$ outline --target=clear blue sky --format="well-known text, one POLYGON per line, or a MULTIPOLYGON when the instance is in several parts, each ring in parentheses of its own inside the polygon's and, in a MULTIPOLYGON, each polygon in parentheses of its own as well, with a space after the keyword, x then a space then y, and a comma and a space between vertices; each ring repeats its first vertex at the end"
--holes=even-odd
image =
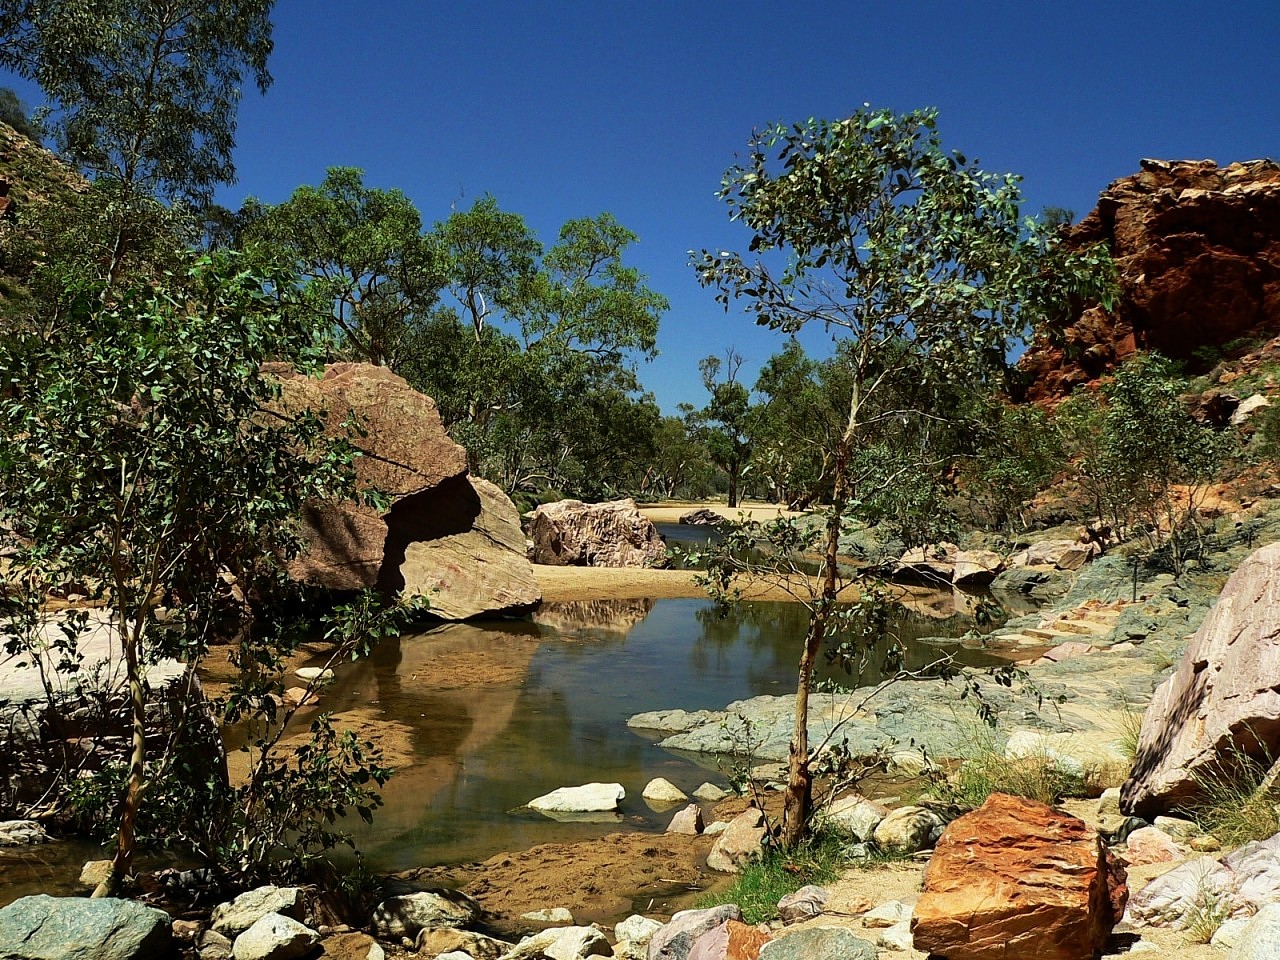
MULTIPOLYGON (((747 357, 749 373, 781 345, 778 335, 756 328, 736 308, 726 315, 686 266, 690 248, 740 248, 746 240, 714 195, 720 177, 755 127, 770 121, 845 115, 864 102, 900 110, 937 106, 943 141, 995 171, 1023 174, 1028 213, 1053 204, 1086 213, 1109 181, 1136 171, 1139 158, 1213 158, 1221 162, 1280 155, 1280 8, 1276 0, 1234 2, 998 2, 901 0, 773 3, 721 0, 432 2, 339 2, 335 0, 278 0, 275 10, 274 85, 265 97, 247 92, 240 116, 237 185, 220 192, 221 203, 236 207, 247 194, 280 202, 299 184, 319 182, 329 165, 361 166, 370 185, 403 189, 430 224, 486 192, 525 218, 548 244, 564 219, 609 211, 641 237, 631 259, 672 302, 659 337, 660 358, 640 368, 641 379, 669 412, 679 401, 704 402, 695 362, 732 344, 747 357)), ((817 332, 806 343, 821 349, 817 332)))

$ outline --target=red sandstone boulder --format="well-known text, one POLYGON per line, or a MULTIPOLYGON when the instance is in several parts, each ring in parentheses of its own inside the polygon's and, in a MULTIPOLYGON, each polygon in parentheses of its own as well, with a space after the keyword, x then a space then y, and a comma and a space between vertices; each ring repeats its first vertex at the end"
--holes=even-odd
POLYGON ((1115 181, 1101 194, 1097 208, 1068 233, 1068 246, 1079 248, 1101 242, 1109 249, 1117 265, 1120 295, 1110 314, 1097 305, 1084 304, 1067 325, 1035 343, 1018 365, 1032 377, 1029 399, 1056 399, 1105 373, 1140 349, 1154 349, 1178 359, 1191 359, 1197 349, 1280 330, 1280 164, 1264 159, 1219 168, 1213 160, 1171 162, 1143 159, 1140 173, 1115 181))
POLYGON ((1145 818, 1188 803, 1199 795, 1203 778, 1226 775, 1234 763, 1247 755, 1266 762, 1280 754, 1280 566, 1280 542, 1257 550, 1232 574, 1172 675, 1156 691, 1143 717, 1133 771, 1122 788, 1121 809, 1145 818))
POLYGON ((1122 867, 1106 850, 1095 831, 1079 819, 1036 802, 995 793, 979 809, 952 822, 941 836, 924 877, 924 890, 915 907, 912 923, 914 948, 948 960, 986 960, 990 958, 1025 957, 1040 960, 1093 960, 1101 951, 1114 924, 1121 918, 1127 895, 1122 867))
POLYGON ((388 512, 352 502, 314 502, 303 513, 306 550, 289 565, 293 577, 331 590, 346 591, 374 587, 428 598, 432 614, 449 620, 529 610, 541 597, 525 552, 515 505, 496 486, 467 476, 467 452, 448 437, 433 401, 386 368, 357 363, 327 365, 322 379, 300 375, 284 364, 267 368, 282 381, 282 405, 289 410, 317 410, 331 436, 349 436, 348 420, 355 419, 361 434, 349 437, 362 454, 355 463, 358 488, 379 490, 392 500, 388 512))
POLYGON ((596 504, 586 504, 577 500, 565 500, 537 507, 528 530, 533 543, 530 558, 534 563, 565 566, 629 567, 651 567, 661 565, 666 560, 666 546, 653 523, 639 512, 633 499, 625 499, 596 504))
POLYGON ((730 920, 702 934, 694 943, 688 954, 687 960, 757 960, 761 949, 770 938, 770 934, 736 920, 730 920))

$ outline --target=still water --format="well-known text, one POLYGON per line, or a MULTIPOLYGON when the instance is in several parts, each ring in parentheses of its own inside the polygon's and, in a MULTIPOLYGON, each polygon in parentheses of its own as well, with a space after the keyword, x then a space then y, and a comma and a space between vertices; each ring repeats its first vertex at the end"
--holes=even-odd
MULTIPOLYGON (((537 621, 451 625, 384 644, 370 660, 343 669, 326 693, 324 708, 341 710, 386 743, 396 774, 384 790, 385 803, 371 827, 359 826, 358 840, 372 866, 384 870, 474 860, 548 841, 587 838, 620 828, 663 830, 672 812, 651 810, 639 796, 645 783, 661 775, 689 793, 707 779, 724 786, 728 779, 712 758, 675 755, 625 727, 631 714, 663 708, 717 709, 736 699, 793 691, 798 647, 806 625, 805 608, 793 603, 749 603, 725 620, 706 599, 550 604, 540 611, 537 621), (604 822, 559 823, 518 807, 557 787, 594 781, 622 783, 627 793, 618 817, 604 822)), ((963 632, 969 625, 961 618, 946 620, 907 615, 896 626, 910 667, 921 666, 947 650, 972 666, 998 662, 992 655, 954 645, 912 644, 913 637, 963 632)))

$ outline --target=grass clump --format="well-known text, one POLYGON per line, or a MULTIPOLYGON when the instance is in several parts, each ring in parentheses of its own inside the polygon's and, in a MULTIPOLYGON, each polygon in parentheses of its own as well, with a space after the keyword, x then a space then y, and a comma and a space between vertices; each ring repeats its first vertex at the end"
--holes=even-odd
POLYGON ((777 917, 777 903, 785 896, 808 884, 820 885, 832 883, 850 862, 846 849, 850 839, 836 832, 825 830, 789 852, 765 847, 760 858, 747 864, 728 888, 709 893, 697 903, 701 909, 728 903, 737 904, 742 911, 745 923, 754 924, 777 917))
POLYGON ((1280 768, 1268 755, 1260 759, 1236 750, 1205 772, 1196 776, 1200 797, 1194 806, 1182 812, 1229 848, 1255 840, 1264 840, 1280 832, 1280 798, 1277 794, 1277 774, 1280 768))

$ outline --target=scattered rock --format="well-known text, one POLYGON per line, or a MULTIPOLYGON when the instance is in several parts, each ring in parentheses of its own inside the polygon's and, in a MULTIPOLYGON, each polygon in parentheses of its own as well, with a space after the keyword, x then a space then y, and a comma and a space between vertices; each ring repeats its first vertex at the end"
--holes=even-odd
POLYGON ((520 919, 534 923, 566 925, 571 925, 575 922, 571 911, 562 907, 546 908, 521 914, 520 919))
POLYGON ((666 546, 653 523, 639 513, 634 500, 625 499, 597 504, 588 504, 575 500, 566 500, 537 507, 529 526, 529 536, 533 543, 529 559, 539 564, 614 567, 651 567, 660 565, 666 561, 666 546))
POLYGON ((989 550, 965 550, 955 553, 952 581, 956 586, 988 586, 1003 569, 1005 560, 999 553, 989 550))
POLYGON ((877 960, 877 950, 873 944, 856 936, 850 929, 841 927, 813 927, 781 935, 765 944, 760 953, 759 960, 877 960))
POLYGON ((308 954, 319 942, 319 934, 293 918, 276 913, 267 913, 234 939, 232 954, 235 960, 295 960, 308 954))
POLYGON ((906 951, 912 949, 913 943, 913 937, 910 921, 904 921, 879 931, 876 938, 876 944, 884 948, 897 951, 906 951))
POLYGON ((779 918, 785 923, 792 923, 810 919, 823 913, 830 894, 825 888, 815 885, 806 885, 780 899, 777 906, 779 918))
POLYGON ((448 890, 418 892, 389 898, 378 905, 371 918, 370 929, 375 936, 385 939, 414 938, 423 928, 438 927, 464 927, 478 919, 481 913, 480 906, 462 892, 448 890))
POLYGON ((694 798, 708 802, 717 802, 729 796, 729 792, 711 783, 707 782, 699 786, 693 793, 694 798))
POLYGON ((22 897, 0 910, 0 955, 29 960, 157 960, 168 955, 171 942, 171 926, 168 914, 132 901, 110 898, 60 898, 43 895, 22 897), (19 944, 22 952, 12 952, 19 944))
POLYGON ((1132 866, 1174 861, 1182 858, 1182 852, 1172 838, 1158 828, 1151 826, 1136 830, 1128 835, 1123 856, 1126 862, 1132 866))
POLYGON ((94 860, 85 862, 77 882, 83 887, 90 890, 94 890, 110 876, 112 864, 112 860, 94 860))
POLYGON ((767 932, 734 920, 730 920, 702 934, 694 943, 689 952, 687 960, 756 960, 762 946, 771 938, 767 932))
POLYGON ((707 508, 699 508, 685 513, 679 516, 679 523, 690 525, 721 527, 729 525, 733 522, 718 513, 707 508))
POLYGON ((579 960, 591 956, 612 956, 612 950, 607 937, 594 927, 576 926, 566 926, 543 931, 525 939, 504 955, 502 960, 579 960))
POLYGON ((903 854, 912 854, 928 847, 935 830, 943 826, 944 822, 940 816, 932 810, 920 806, 908 805, 890 811, 874 829, 873 840, 880 849, 903 854))
POLYGON ((945 542, 910 549, 902 554, 893 572, 895 578, 937 584, 948 584, 952 582, 958 549, 955 544, 945 542))
POLYGON ((1188 840, 1204 833, 1199 825, 1192 821, 1184 818, 1169 816, 1156 816, 1152 822, 1153 826, 1159 829, 1176 840, 1188 840))
POLYGON ((703 836, 715 837, 724 833, 729 828, 729 823, 725 821, 721 821, 717 820, 706 826, 703 832, 703 836))
POLYGON ((311 666, 313 667, 301 667, 295 670, 295 676, 309 683, 313 681, 326 682, 333 681, 335 674, 331 669, 311 666))
POLYGON ((496 960, 512 948, 512 944, 472 931, 440 927, 442 928, 425 928, 419 932, 415 944, 418 954, 428 958, 454 952, 461 952, 476 960, 496 960))
POLYGON ((1241 917, 1225 920, 1214 933, 1210 941, 1211 946, 1227 949, 1235 945, 1248 922, 1250 918, 1241 917))
POLYGON ((642 798, 655 803, 669 805, 688 801, 689 797, 672 783, 664 778, 659 777, 652 780, 645 786, 642 792, 642 798))
POLYGON ((1267 397, 1261 394, 1257 394, 1245 399, 1236 407, 1230 418, 1230 424, 1234 426, 1241 426, 1251 419, 1258 411, 1271 405, 1267 397))
POLYGON ((749 808, 734 819, 718 837, 707 859, 707 865, 710 869, 727 873, 737 873, 746 862, 760 856, 762 844, 767 834, 764 816, 759 809, 749 808))
POLYGON ((1204 777, 1221 774, 1237 756, 1280 756, 1280 594, 1273 588, 1280 576, 1280 542, 1255 550, 1231 576, 1194 637, 1175 672, 1156 691, 1144 716, 1132 774, 1122 787, 1122 807, 1126 812, 1147 817, 1196 800, 1204 777))
POLYGON ((1240 931, 1231 950, 1230 960, 1280 960, 1280 904, 1266 904, 1253 917, 1249 918, 1240 931))
POLYGON ((49 838, 43 826, 36 821, 28 820, 8 820, 0 822, 0 847, 11 847, 31 845, 49 842, 49 838))
POLYGON ((541 812, 584 812, 617 810, 619 804, 625 797, 625 791, 619 783, 591 783, 574 787, 563 787, 530 801, 528 807, 541 812))
POLYGON ((871 928, 888 928, 911 920, 913 913, 913 907, 901 901, 893 900, 882 904, 864 914, 862 918, 863 926, 871 928))
POLYGON ((1023 956, 1046 960, 1091 960, 1100 953, 1121 914, 1127 893, 1123 871, 1101 843, 1097 834, 1083 821, 1036 802, 994 793, 979 809, 957 819, 944 831, 926 871, 923 892, 915 907, 912 925, 915 949, 955 960, 983 960, 997 956, 1023 956))
POLYGON ((279 887, 268 885, 247 892, 226 903, 220 904, 214 908, 211 918, 211 929, 233 939, 268 914, 274 913, 298 919, 302 914, 304 899, 302 890, 297 887, 279 887))
POLYGON ((232 960, 232 953, 233 943, 231 939, 213 930, 209 929, 204 931, 200 936, 197 944, 200 960, 232 960))
POLYGON ((886 772, 893 776, 918 777, 934 769, 934 765, 918 750, 900 750, 894 752, 889 756, 886 766, 886 772))
POLYGON ((701 808, 697 803, 692 803, 675 814, 665 832, 697 836, 702 833, 704 828, 704 822, 701 808))
POLYGON ((1112 775, 1118 779, 1129 769, 1129 758, 1119 741, 1100 736, 1082 737, 1074 733, 1047 733, 1035 730, 1015 729, 1010 734, 1006 743, 1004 754, 1007 759, 1025 759, 1031 762, 1043 763, 1066 775, 1083 778, 1090 773, 1104 779, 1112 775))
POLYGON ((1154 879, 1131 899, 1126 919, 1137 924, 1180 927, 1186 918, 1211 898, 1226 915, 1238 916, 1247 915, 1270 903, 1280 903, 1280 833, 1265 841, 1249 843, 1220 859, 1204 856, 1182 863, 1154 879))
MULTIPOLYGON (((383 947, 367 934, 356 932, 347 932, 324 937, 322 941, 324 960, 387 960, 383 947)), ((475 960, 496 960, 496 953, 493 958, 481 958, 477 956, 475 960)))
POLYGON ((649 942, 653 935, 663 927, 662 923, 640 915, 633 915, 615 925, 614 931, 616 940, 614 953, 617 960, 647 960, 649 942))
POLYGON ((859 795, 854 794, 834 800, 828 807, 819 814, 824 823, 847 832, 861 842, 869 842, 873 837, 876 828, 883 820, 889 811, 884 806, 859 795))
POLYGON ((730 920, 742 921, 741 909, 736 904, 726 904, 714 908, 680 911, 673 915, 670 921, 652 934, 649 941, 648 960, 686 960, 695 941, 704 933, 730 920))

